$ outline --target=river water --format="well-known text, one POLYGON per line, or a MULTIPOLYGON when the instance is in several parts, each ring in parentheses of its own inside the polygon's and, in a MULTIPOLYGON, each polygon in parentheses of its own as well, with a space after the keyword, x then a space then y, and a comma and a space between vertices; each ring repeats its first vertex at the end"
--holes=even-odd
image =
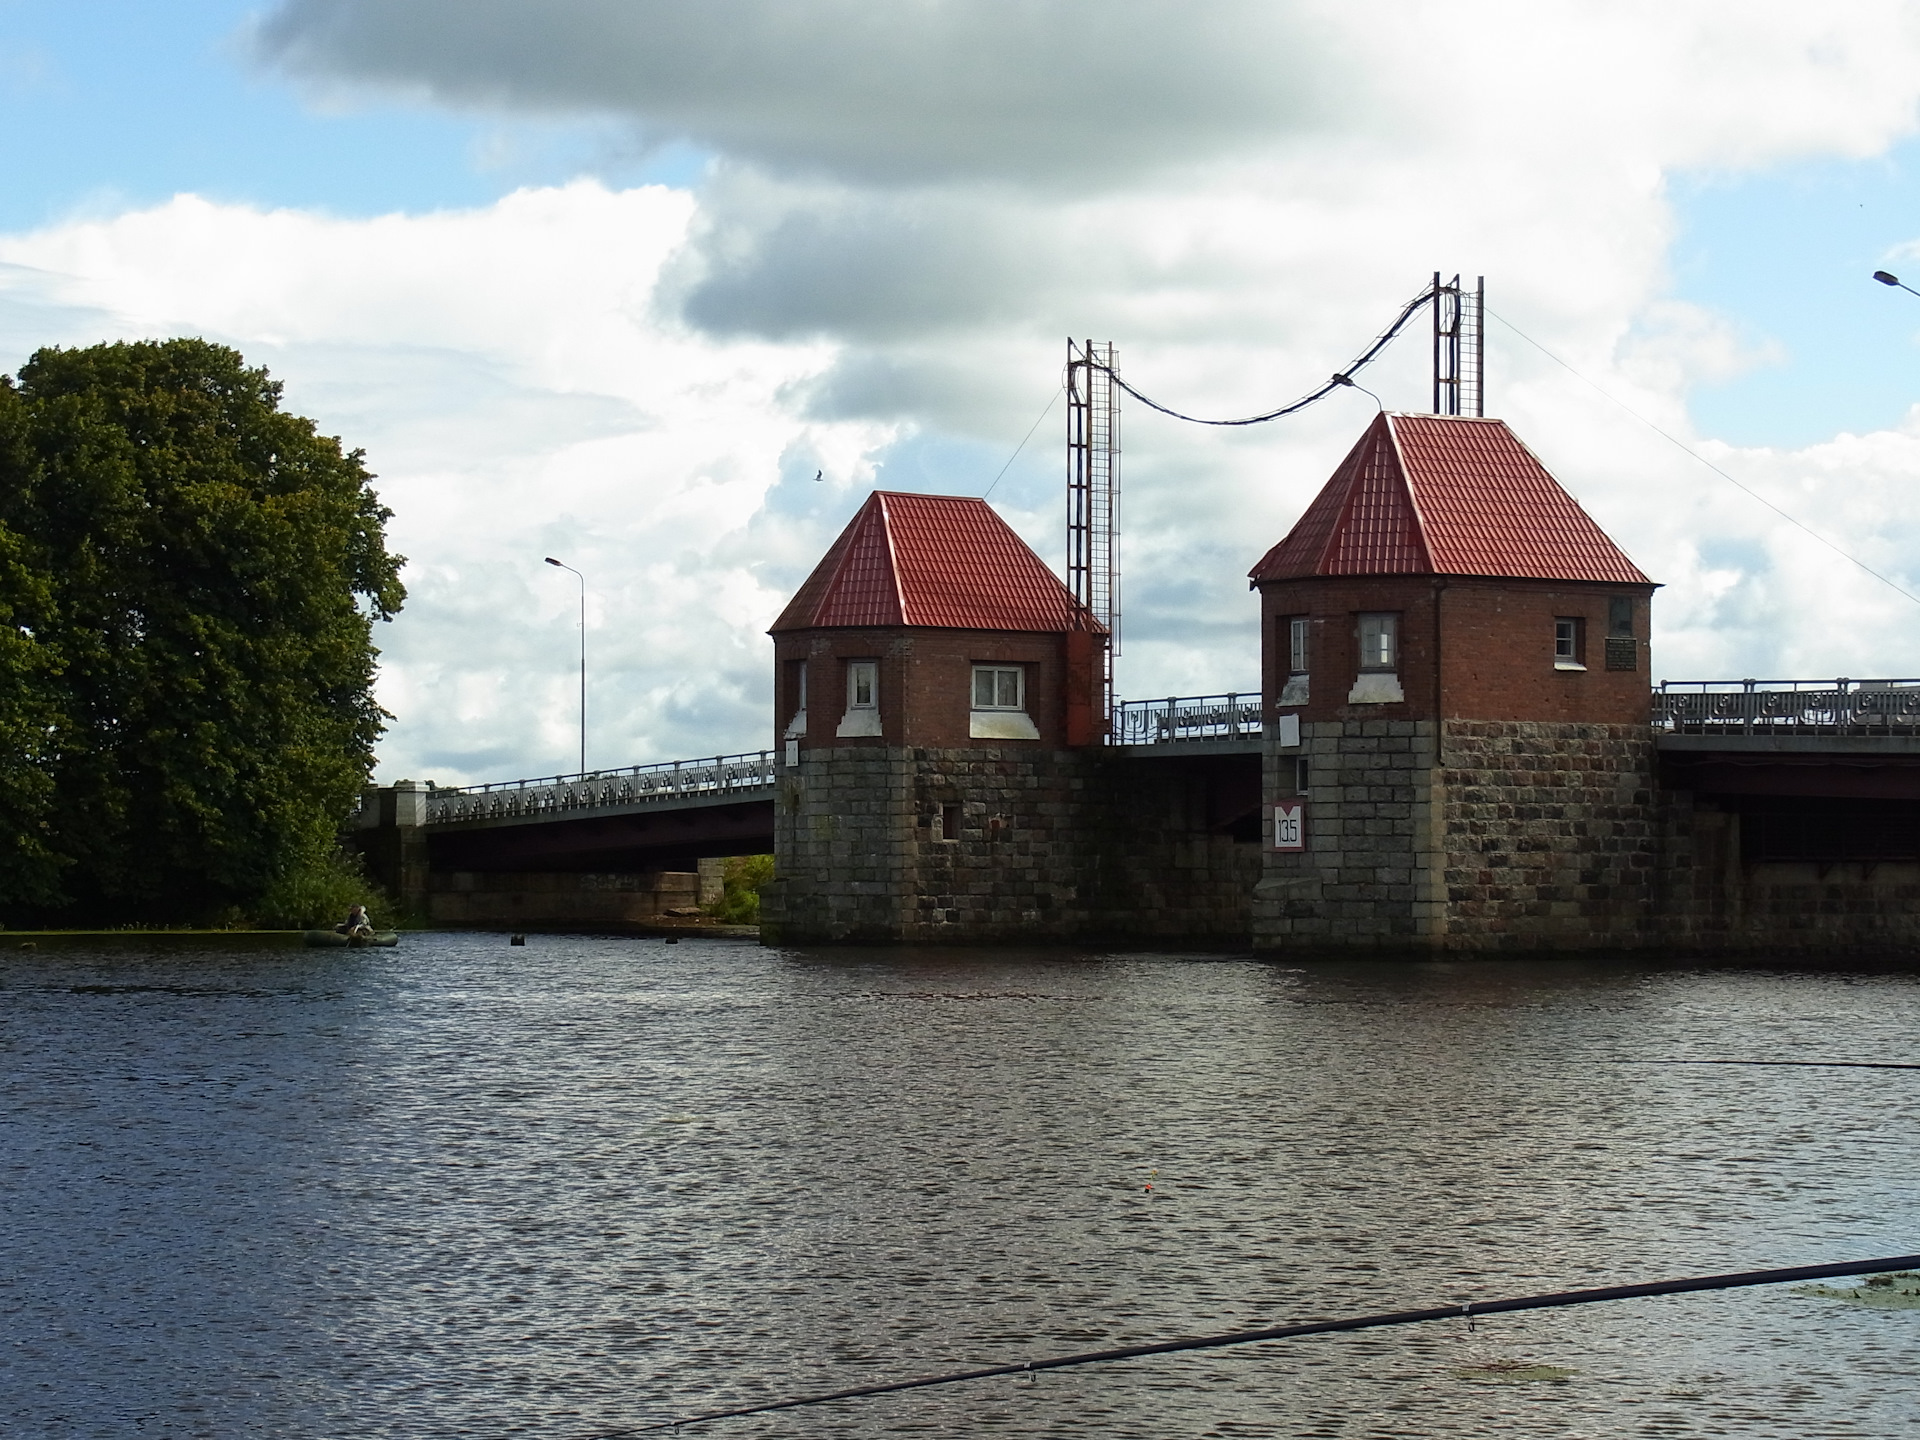
MULTIPOLYGON (((1686 1059, 1920 1060, 1920 976, 1583 964, 1294 965, 1212 956, 774 950, 728 941, 420 935, 392 951, 338 952, 136 942, 0 955, 0 1434, 11 1436, 576 1436, 756 1399, 1173 1336, 1583 1286, 1920 1251, 1920 1071, 1673 1065, 1686 1059)), ((1920 1420, 1920 1311, 1878 1312, 1773 1287, 1298 1340, 889 1396, 680 1430, 683 1436, 1329 1437, 1899 1436, 1920 1420), (1490 1384, 1506 1364, 1564 1367, 1564 1379, 1490 1384)))

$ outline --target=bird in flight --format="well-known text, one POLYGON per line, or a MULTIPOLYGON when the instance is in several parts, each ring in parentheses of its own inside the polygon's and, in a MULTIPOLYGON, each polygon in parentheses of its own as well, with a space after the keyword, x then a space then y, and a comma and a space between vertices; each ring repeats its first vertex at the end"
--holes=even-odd
POLYGON ((814 480, 819 483, 823 478, 823 470, 817 470, 814 480))

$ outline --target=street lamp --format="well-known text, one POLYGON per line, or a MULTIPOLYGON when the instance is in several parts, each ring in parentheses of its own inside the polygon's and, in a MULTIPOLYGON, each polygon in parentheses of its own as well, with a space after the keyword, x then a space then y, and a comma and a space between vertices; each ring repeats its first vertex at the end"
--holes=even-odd
POLYGON ((586 771, 586 658, 585 631, 585 582, 582 573, 553 557, 545 557, 545 563, 575 574, 580 586, 579 615, 580 683, 579 687, 580 747, 579 773, 584 775, 586 771))
POLYGON ((1894 275, 1883 270, 1876 270, 1871 277, 1884 285, 1900 288, 1916 295, 1920 295, 1920 290, 1916 290, 1912 287, 1905 284, 1894 275))

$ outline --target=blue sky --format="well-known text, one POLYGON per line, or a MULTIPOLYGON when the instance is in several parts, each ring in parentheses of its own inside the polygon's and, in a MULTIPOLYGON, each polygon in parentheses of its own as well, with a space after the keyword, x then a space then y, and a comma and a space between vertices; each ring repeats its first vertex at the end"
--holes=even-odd
POLYGON ((0 230, 19 230, 82 214, 162 201, 180 191, 267 207, 294 206, 353 216, 484 204, 516 186, 557 182, 589 168, 614 184, 688 183, 698 175, 703 159, 683 150, 647 155, 624 149, 618 128, 586 121, 474 118, 411 105, 311 98, 249 60, 242 36, 249 18, 263 9, 244 0, 169 0, 163 4, 110 0, 0 0, 0 121, 9 137, 5 185, 0 188, 0 230))

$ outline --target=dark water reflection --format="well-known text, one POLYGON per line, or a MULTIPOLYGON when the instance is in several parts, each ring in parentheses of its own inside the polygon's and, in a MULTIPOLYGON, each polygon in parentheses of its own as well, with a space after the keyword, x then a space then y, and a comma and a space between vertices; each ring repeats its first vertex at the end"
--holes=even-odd
MULTIPOLYGON (((693 1409, 910 1373, 1240 1326, 1679 1274, 1920 1250, 1920 1072, 1624 1065, 1622 1059, 1920 1057, 1920 982, 1913 976, 1513 965, 1298 967, 1233 960, 994 953, 769 952, 734 943, 428 936, 386 953, 99 948, 0 957, 0 1433, 25 1436, 569 1436, 693 1409)), ((799 1436, 1897 1436, 1920 1417, 1920 1312, 1865 1312, 1766 1289, 1318 1339, 878 1399, 682 1433, 799 1436), (1456 1372, 1501 1359, 1574 1368, 1566 1382, 1488 1386, 1456 1372)))

